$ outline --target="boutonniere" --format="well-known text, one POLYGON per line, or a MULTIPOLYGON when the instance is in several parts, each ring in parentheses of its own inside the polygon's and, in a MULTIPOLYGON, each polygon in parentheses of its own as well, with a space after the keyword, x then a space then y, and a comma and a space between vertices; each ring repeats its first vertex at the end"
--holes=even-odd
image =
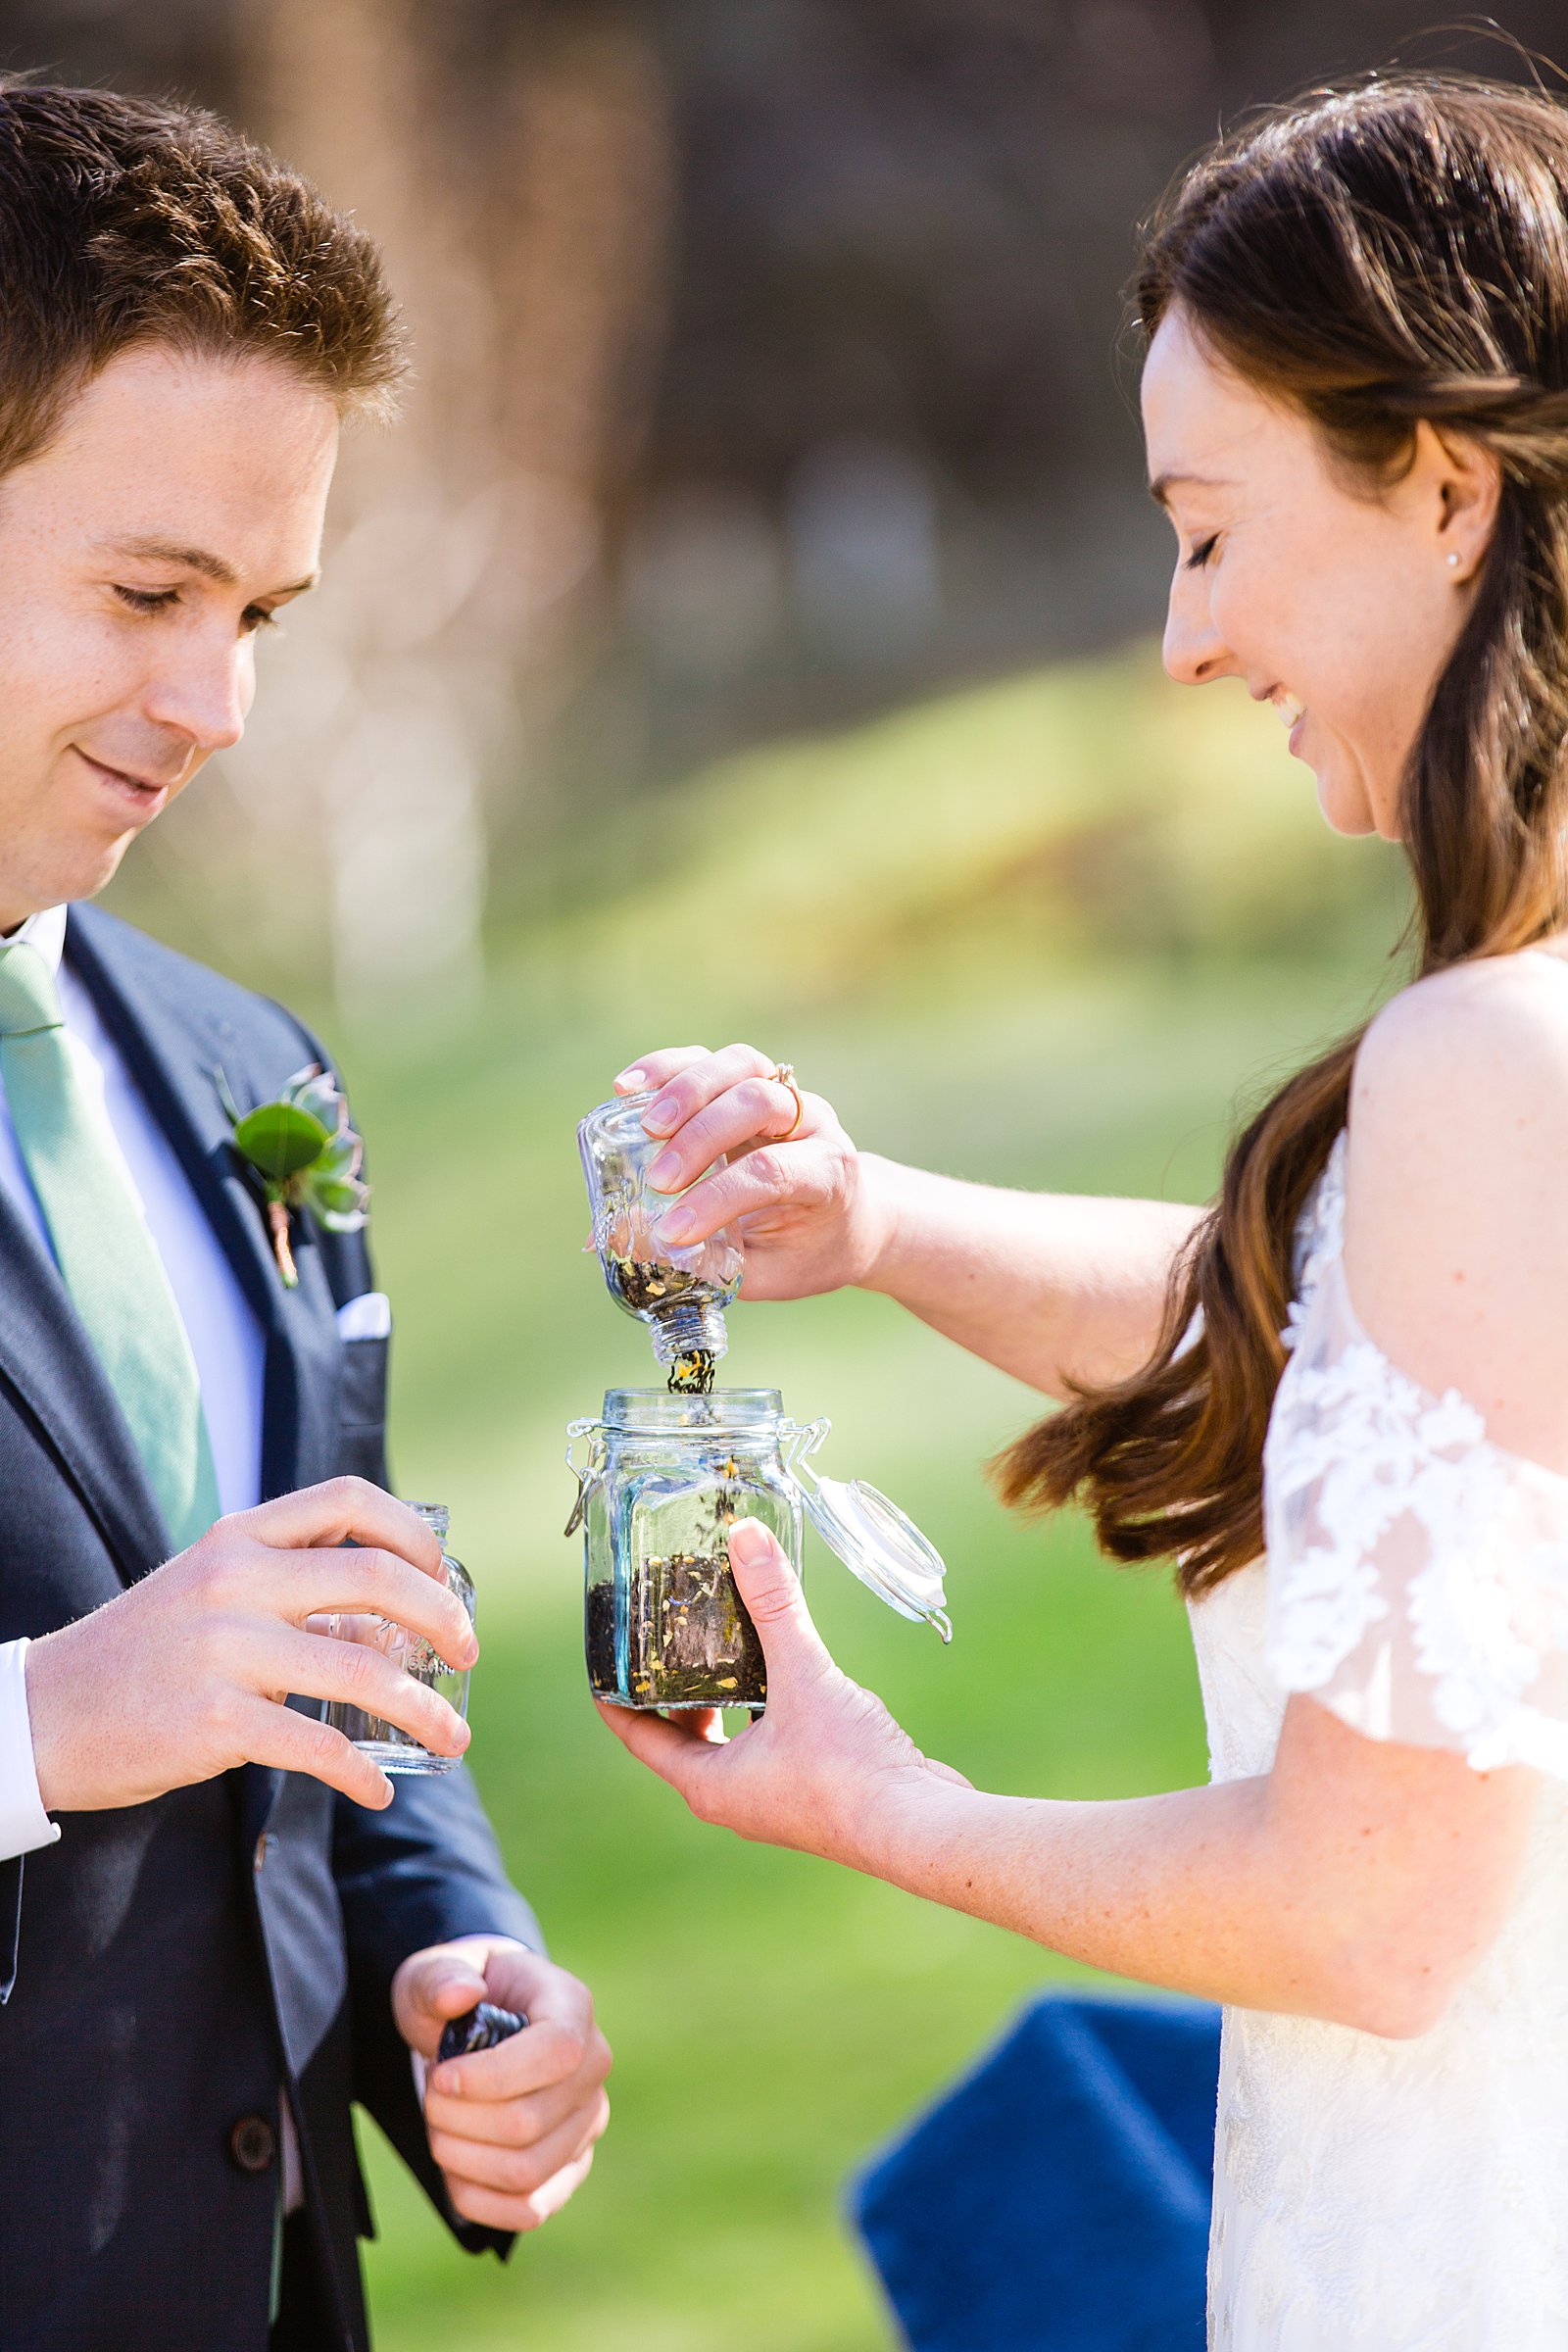
POLYGON ((370 1189, 359 1177, 364 1142, 349 1124, 347 1104, 332 1073, 314 1063, 291 1076, 277 1098, 241 1115, 236 1106, 221 1068, 215 1072, 220 1098, 231 1122, 233 1148, 261 1183, 269 1231, 284 1287, 297 1288, 298 1276, 291 1245, 291 1219, 305 1209, 327 1231, 352 1232, 365 1225, 370 1189))

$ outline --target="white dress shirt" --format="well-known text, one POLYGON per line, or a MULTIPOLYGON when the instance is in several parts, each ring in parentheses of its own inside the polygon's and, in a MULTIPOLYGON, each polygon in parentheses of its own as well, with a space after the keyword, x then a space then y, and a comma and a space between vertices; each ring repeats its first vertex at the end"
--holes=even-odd
MULTIPOLYGON (((101 1096, 127 1179, 166 1272, 194 1355, 223 1514, 251 1507, 260 1499, 265 1336, 176 1155, 146 1104, 87 991, 63 958, 67 912, 63 906, 34 915, 10 937, 28 940, 57 977, 67 1044, 85 1082, 101 1096)), ((53 1841, 60 1836, 40 1804, 26 1711, 24 1641, 0 1645, 0 1861, 53 1841)), ((23 1160, 0 1077, 0 1183, 52 1257, 48 1229, 23 1160)))

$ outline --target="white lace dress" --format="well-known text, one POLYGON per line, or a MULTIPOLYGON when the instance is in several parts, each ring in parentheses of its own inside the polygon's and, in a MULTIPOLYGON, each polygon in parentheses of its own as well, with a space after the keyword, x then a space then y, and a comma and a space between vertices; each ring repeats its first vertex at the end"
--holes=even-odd
POLYGON ((1504 1931, 1432 2033, 1401 2042, 1302 2019, 1231 2008, 1224 2019, 1210 2262, 1210 2344, 1228 2352, 1568 2352, 1568 1481, 1490 1443, 1480 1414, 1453 1391, 1438 1398, 1401 1374, 1356 1324, 1341 1262, 1346 1141, 1342 1136, 1302 1226, 1289 1346, 1265 1453, 1266 1559, 1233 1575, 1191 1608, 1216 1782, 1257 1775, 1271 1768, 1289 1691, 1310 1692, 1365 1736, 1458 1749, 1479 1768, 1525 1761, 1546 1774, 1522 1882, 1504 1931))

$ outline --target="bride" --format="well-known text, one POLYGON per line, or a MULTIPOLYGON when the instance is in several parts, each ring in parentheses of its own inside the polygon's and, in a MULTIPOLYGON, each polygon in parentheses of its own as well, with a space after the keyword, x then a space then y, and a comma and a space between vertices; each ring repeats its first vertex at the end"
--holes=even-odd
POLYGON ((1179 186, 1150 236, 1140 283, 1149 475, 1178 540, 1164 660, 1185 683, 1237 679, 1281 715, 1334 829, 1401 841, 1419 901, 1420 975, 1370 1023, 1287 1083, 1236 1142, 1212 1210, 994 1193, 858 1155, 825 1102, 796 1098, 752 1049, 652 1054, 620 1083, 659 1088, 647 1124, 667 1141, 662 1190, 741 1153, 690 1194, 678 1242, 745 1216, 748 1296, 782 1298, 856 1282, 889 1294, 957 1342, 1064 1401, 1004 1457, 1004 1487, 1014 1501, 1085 1499, 1114 1559, 1174 1556, 1198 1649, 1213 1759, 1210 1787, 1127 1802, 993 1797, 925 1756, 823 1650, 783 1555, 755 1522, 735 1528, 731 1559, 768 1654, 768 1713, 724 1744, 714 1717, 677 1723, 607 1709, 616 1734, 708 1822, 841 1861, 1107 1970, 1225 2003, 1209 2286, 1213 2342, 1247 2352, 1543 2352, 1568 2344, 1568 113, 1544 96, 1435 76, 1374 83, 1283 110, 1217 148, 1179 186))

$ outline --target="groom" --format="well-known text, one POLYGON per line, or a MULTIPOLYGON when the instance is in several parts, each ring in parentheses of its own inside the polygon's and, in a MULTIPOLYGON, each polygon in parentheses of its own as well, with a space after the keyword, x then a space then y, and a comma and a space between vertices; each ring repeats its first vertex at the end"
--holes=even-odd
POLYGON ((465 2246, 502 2251, 572 2193, 604 2124, 607 2054, 585 1988, 547 1961, 464 1773, 388 1785, 304 1700, 353 1693, 452 1756, 466 1740, 456 1717, 370 1652, 312 1633, 313 1610, 370 1604, 466 1663, 469 1640, 421 1522, 383 1493, 386 1317, 362 1238, 295 1220, 298 1288, 284 1287, 260 1204, 233 1154, 216 1071, 244 1106, 268 1101, 320 1050, 294 1018, 89 906, 133 839, 244 726, 258 637, 312 583, 340 421, 387 404, 399 362, 374 249, 306 185, 210 118, 110 94, 0 84, 0 2344, 32 2352, 350 2352, 368 2341, 355 2240, 370 2227, 352 2137, 351 2100, 369 2108, 465 2246), (487 1995, 532 2021, 499 2048, 427 2072, 444 2021, 487 1995))

